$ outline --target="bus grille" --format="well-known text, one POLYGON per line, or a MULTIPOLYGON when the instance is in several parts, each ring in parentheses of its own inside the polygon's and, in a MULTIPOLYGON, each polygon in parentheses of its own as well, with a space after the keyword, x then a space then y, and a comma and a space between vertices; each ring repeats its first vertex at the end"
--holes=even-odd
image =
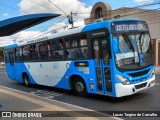
POLYGON ((141 76, 146 74, 151 70, 150 69, 142 71, 139 72, 127 74, 130 75, 132 77, 134 77, 141 76))
POLYGON ((147 83, 148 82, 140 84, 139 85, 135 85, 135 88, 138 89, 145 87, 146 87, 147 83))

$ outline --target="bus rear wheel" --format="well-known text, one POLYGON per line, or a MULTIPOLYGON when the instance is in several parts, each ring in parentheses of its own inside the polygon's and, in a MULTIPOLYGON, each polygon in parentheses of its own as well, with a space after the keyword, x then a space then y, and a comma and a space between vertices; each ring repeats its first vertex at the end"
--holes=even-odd
POLYGON ((23 77, 24 85, 28 87, 30 86, 30 80, 28 75, 26 74, 24 74, 23 77))
POLYGON ((80 78, 76 78, 76 80, 74 80, 72 86, 73 84, 72 89, 73 87, 73 92, 79 96, 86 96, 87 94, 85 82, 81 79, 80 78))

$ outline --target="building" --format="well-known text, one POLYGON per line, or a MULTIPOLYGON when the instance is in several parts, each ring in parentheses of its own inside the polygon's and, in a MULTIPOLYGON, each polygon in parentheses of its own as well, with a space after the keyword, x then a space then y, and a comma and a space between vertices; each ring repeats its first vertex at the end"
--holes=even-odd
POLYGON ((142 19, 146 21, 149 27, 150 32, 151 36, 153 49, 154 53, 154 64, 156 65, 160 65, 160 10, 151 10, 136 8, 130 8, 124 7, 114 10, 112 10, 111 6, 107 3, 101 2, 97 2, 93 7, 90 14, 90 17, 84 20, 85 22, 85 24, 90 24, 96 22, 112 19, 127 18, 135 18, 142 19))

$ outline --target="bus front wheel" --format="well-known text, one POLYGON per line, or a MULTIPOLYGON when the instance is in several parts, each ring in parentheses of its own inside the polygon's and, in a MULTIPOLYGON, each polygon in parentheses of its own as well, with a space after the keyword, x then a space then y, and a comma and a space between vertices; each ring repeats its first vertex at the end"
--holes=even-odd
POLYGON ((87 94, 85 82, 81 79, 80 78, 76 78, 73 82, 73 85, 72 83, 73 86, 72 85, 73 90, 74 93, 80 96, 86 96, 87 94))
POLYGON ((23 79, 25 86, 29 87, 30 85, 30 80, 28 75, 26 74, 24 74, 23 77, 23 79))

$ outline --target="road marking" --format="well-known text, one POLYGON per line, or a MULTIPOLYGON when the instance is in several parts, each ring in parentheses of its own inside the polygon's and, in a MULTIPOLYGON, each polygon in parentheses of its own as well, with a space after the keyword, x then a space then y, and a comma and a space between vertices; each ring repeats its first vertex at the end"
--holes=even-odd
POLYGON ((59 96, 67 94, 68 93, 64 93, 62 94, 57 92, 45 90, 37 90, 33 92, 46 94, 50 95, 59 96))
MULTIPOLYGON (((55 105, 45 102, 44 102, 40 100, 35 99, 24 95, 19 94, 13 91, 0 88, 0 92, 4 93, 17 98, 22 99, 29 102, 36 104, 37 104, 44 107, 43 109, 46 109, 44 108, 48 109, 48 111, 52 110, 53 111, 70 111, 70 109, 67 109, 63 107, 58 107, 60 106, 55 105)), ((78 117, 80 115, 82 116, 85 115, 83 116, 90 117, 88 116, 87 115, 76 112, 73 111, 74 116, 76 113, 78 117)), ((64 112, 64 114, 71 116, 68 112, 68 115, 67 112, 64 112)), ((96 120, 98 119, 93 118, 96 120)))
POLYGON ((64 102, 56 101, 58 100, 49 99, 39 96, 29 93, 22 91, 14 89, 8 87, 2 86, 0 84, 0 88, 1 87, 15 91, 23 93, 30 95, 31 95, 41 98, 45 99, 59 103, 66 105, 72 106, 75 107, 88 111, 93 111, 93 110, 82 107, 70 104, 64 102))
POLYGON ((28 97, 24 95, 19 94, 13 91, 7 90, 0 88, 0 92, 2 92, 11 96, 13 96, 17 98, 22 99, 29 102, 40 105, 41 106, 48 108, 51 110, 63 111, 67 111, 70 110, 62 107, 60 107, 52 104, 46 103, 48 102, 44 102, 40 100, 39 100, 29 97, 28 97))
MULTIPOLYGON (((70 110, 62 107, 61 107, 51 104, 38 100, 33 98, 18 94, 19 93, 12 92, 12 91, 16 91, 22 93, 34 96, 44 99, 58 103, 60 103, 64 105, 70 106, 81 109, 85 111, 93 111, 93 112, 108 116, 109 119, 122 120, 123 120, 123 119, 116 117, 114 117, 108 114, 100 113, 102 112, 97 112, 97 111, 82 107, 70 104, 63 102, 58 101, 53 99, 50 99, 39 96, 33 94, 18 90, 3 86, 0 85, 0 92, 2 92, 10 95, 15 97, 16 96, 18 98, 34 103, 42 106, 46 108, 43 109, 48 108, 55 111, 55 109, 58 111, 68 111, 70 110), (9 89, 9 90, 5 90, 1 88, 9 89), (9 91, 10 89, 11 91, 9 91)), ((82 118, 77 117, 76 118, 80 119, 82 118)), ((82 117, 83 119, 84 120, 85 117, 82 117)), ((89 119, 92 117, 88 117, 89 119)))
POLYGON ((53 98, 57 97, 68 94, 69 93, 66 93, 62 94, 57 92, 45 90, 35 90, 37 91, 32 91, 29 93, 39 96, 44 97, 49 99, 53 99, 53 98))

